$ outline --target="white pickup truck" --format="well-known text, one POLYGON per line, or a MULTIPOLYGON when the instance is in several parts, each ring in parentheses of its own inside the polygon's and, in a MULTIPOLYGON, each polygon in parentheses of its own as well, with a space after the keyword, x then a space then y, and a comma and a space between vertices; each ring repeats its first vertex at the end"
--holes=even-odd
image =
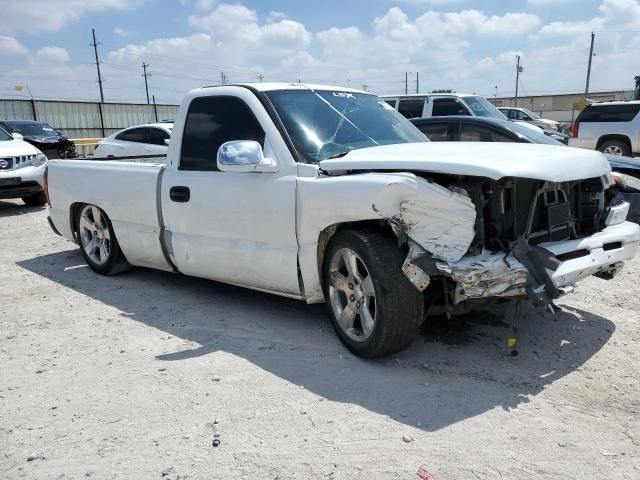
POLYGON ((412 341, 426 317, 435 313, 451 315, 465 311, 475 304, 503 299, 529 299, 537 305, 550 307, 554 299, 572 290, 578 280, 594 274, 610 279, 639 248, 640 226, 625 221, 628 203, 609 204, 607 189, 611 183, 609 164, 599 152, 532 144, 468 143, 431 143, 407 120, 374 95, 352 89, 310 85, 265 83, 202 88, 189 93, 181 106, 172 132, 166 164, 101 161, 51 160, 48 169, 48 194, 52 229, 80 245, 80 251, 92 269, 107 276, 137 265, 197 276, 317 303, 327 301, 337 335, 355 354, 374 358, 401 350, 412 341))

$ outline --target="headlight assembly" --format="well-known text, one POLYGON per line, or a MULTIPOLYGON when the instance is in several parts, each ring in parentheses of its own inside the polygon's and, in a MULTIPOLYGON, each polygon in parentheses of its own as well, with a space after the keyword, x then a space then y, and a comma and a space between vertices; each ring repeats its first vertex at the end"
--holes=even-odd
POLYGON ((46 155, 42 153, 38 153, 35 157, 31 162, 32 166, 37 167, 42 165, 47 162, 48 159, 47 159, 46 155))

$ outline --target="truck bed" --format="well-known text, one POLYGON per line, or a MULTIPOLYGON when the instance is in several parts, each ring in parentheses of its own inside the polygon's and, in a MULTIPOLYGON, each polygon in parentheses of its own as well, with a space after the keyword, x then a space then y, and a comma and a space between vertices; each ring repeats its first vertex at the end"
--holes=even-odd
POLYGON ((51 160, 49 164, 49 197, 51 205, 50 215, 59 232, 68 239, 75 241, 73 229, 73 213, 76 207, 83 203, 87 203, 99 206, 109 217, 121 248, 126 257, 135 260, 134 265, 172 270, 171 266, 165 261, 160 242, 161 222, 158 193, 161 175, 164 170, 164 165, 153 163, 83 160, 51 160))

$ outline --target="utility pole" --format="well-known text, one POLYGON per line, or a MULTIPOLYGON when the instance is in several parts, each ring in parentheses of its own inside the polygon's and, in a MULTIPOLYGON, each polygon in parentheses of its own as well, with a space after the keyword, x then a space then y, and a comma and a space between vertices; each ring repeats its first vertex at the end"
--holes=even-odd
POLYGON ((224 72, 221 72, 221 83, 222 85, 226 84, 227 78, 227 77, 224 72))
POLYGON ((91 45, 94 47, 95 61, 96 66, 97 70, 98 79, 100 94, 101 103, 104 103, 104 98, 102 80, 100 68, 100 63, 98 55, 98 51, 97 48, 98 44, 96 41, 95 30, 96 29, 92 28, 92 32, 93 42, 91 45))
POLYGON ((521 66, 520 65, 520 60, 521 58, 519 54, 517 57, 516 79, 515 96, 514 103, 514 107, 517 107, 518 95, 519 79, 519 75, 522 71, 523 70, 521 66))
POLYGON ((405 95, 408 94, 408 72, 405 72, 405 95))
POLYGON ((589 54, 588 66, 586 82, 585 93, 585 101, 587 97, 589 90, 590 79, 592 62, 594 46, 595 34, 593 31, 591 34, 591 36, 590 53, 589 54))
POLYGON ((419 72, 416 72, 416 94, 419 94, 419 72))
POLYGON ((257 77, 260 83, 262 83, 264 78, 264 76, 261 72, 257 77))
POLYGON ((369 85, 364 84, 363 83, 362 88, 364 91, 369 91, 367 90, 368 86, 369 85))
POLYGON ((159 119, 158 118, 158 113, 156 101, 155 95, 153 95, 153 103, 155 119, 156 123, 157 123, 159 119))
POLYGON ((143 74, 145 81, 146 96, 147 100, 147 104, 150 104, 149 90, 148 85, 148 77, 152 76, 151 75, 150 73, 147 73, 147 68, 149 65, 143 62, 142 66, 143 70, 143 74))

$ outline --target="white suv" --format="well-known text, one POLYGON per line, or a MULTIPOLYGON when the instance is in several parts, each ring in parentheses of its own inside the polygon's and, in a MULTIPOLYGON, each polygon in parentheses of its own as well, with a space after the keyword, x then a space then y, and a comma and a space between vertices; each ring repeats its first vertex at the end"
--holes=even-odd
POLYGON ((29 206, 43 206, 46 202, 46 197, 44 191, 44 174, 47 162, 47 158, 42 152, 32 145, 22 140, 22 135, 16 133, 12 135, 0 128, 0 199, 21 198, 29 206))
POLYGON ((461 115, 476 116, 497 118, 504 120, 508 119, 498 109, 485 98, 477 95, 453 93, 447 94, 424 94, 387 96, 381 98, 407 118, 416 118, 461 115))
POLYGON ((580 113, 573 125, 572 137, 569 141, 569 146, 598 150, 607 154, 622 156, 640 155, 640 101, 617 101, 615 102, 604 102, 590 104, 580 113))

